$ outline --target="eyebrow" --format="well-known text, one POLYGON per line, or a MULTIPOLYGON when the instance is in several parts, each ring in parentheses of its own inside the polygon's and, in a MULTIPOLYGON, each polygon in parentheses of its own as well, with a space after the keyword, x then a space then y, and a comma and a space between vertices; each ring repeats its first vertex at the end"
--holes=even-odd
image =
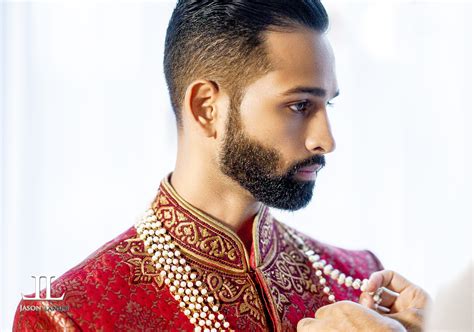
MULTIPOLYGON (((317 97, 322 97, 322 98, 326 97, 327 93, 325 89, 317 87, 305 87, 301 86, 299 87, 293 88, 281 94, 285 96, 298 93, 307 93, 313 95, 317 97)), ((335 98, 340 95, 340 91, 338 89, 331 99, 335 98)))

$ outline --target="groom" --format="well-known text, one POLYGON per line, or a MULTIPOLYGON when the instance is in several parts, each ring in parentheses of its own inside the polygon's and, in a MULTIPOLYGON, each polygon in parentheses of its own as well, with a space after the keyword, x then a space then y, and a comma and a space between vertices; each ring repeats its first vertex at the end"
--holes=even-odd
MULTIPOLYGON (((42 328, 94 331, 103 330, 216 331, 220 330, 277 331, 295 331, 300 321, 299 329, 308 329, 313 326, 323 330, 353 320, 364 324, 351 327, 399 331, 420 321, 383 315, 371 309, 374 303, 369 293, 383 285, 401 293, 401 298, 410 298, 414 286, 399 288, 389 278, 374 277, 368 282, 369 275, 383 267, 370 251, 349 251, 320 242, 294 230, 271 217, 268 207, 293 211, 305 207, 312 198, 316 177, 325 164, 325 156, 336 148, 329 124, 329 108, 339 92, 333 52, 326 35, 328 16, 318 0, 239 0, 180 0, 177 4, 168 26, 164 59, 164 68, 178 131, 178 148, 175 170, 163 179, 156 197, 140 222, 101 248, 53 283, 52 296, 66 295, 61 305, 69 307, 67 312, 41 311, 37 312, 21 311, 21 305, 32 303, 46 305, 45 301, 22 300, 15 319, 15 330, 42 328), (362 290, 366 291, 362 297, 367 302, 365 306, 358 304, 362 290)), ((401 311, 395 300, 384 298, 382 304, 395 315, 401 311)), ((419 310, 424 301, 402 308, 419 310)))

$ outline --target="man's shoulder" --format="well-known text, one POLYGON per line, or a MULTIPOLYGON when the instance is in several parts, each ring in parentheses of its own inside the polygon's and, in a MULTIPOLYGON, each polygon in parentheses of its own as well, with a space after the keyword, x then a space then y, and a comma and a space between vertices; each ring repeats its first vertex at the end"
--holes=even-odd
POLYGON ((299 245, 297 238, 302 240, 306 246, 326 260, 334 265, 339 266, 348 271, 352 271, 358 274, 367 274, 384 269, 380 261, 374 253, 367 249, 347 249, 324 242, 314 238, 282 222, 275 221, 283 231, 283 232, 292 233, 297 236, 295 238, 287 237, 291 242, 292 240, 297 247, 299 245))
POLYGON ((108 279, 112 271, 121 266, 129 248, 133 245, 133 242, 140 242, 136 237, 136 231, 134 227, 130 227, 130 228, 106 243, 93 252, 77 265, 66 272, 55 281, 57 287, 68 284, 79 276, 84 284, 89 283, 97 284, 97 281, 108 279))
MULTIPOLYGON (((121 234, 106 243, 92 253, 80 263, 69 270, 52 282, 50 299, 64 296, 63 300, 47 300, 45 288, 40 293, 39 300, 21 300, 17 308, 14 325, 14 331, 24 331, 33 329, 52 330, 65 328, 72 331, 84 327, 84 322, 98 322, 101 318, 99 312, 108 311, 112 313, 117 306, 123 305, 122 300, 128 298, 130 289, 129 285, 134 283, 133 278, 133 263, 141 268, 139 254, 143 249, 141 245, 141 240, 137 238, 135 228, 131 227, 121 234)), ((30 294, 27 298, 32 298, 35 294, 30 294)))

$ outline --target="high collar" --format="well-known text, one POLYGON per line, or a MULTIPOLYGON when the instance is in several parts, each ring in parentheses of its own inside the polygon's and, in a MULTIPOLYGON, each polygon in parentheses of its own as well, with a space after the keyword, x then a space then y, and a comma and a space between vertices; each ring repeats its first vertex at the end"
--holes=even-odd
MULTIPOLYGON (((211 265, 230 273, 241 273, 249 271, 250 267, 249 255, 243 243, 236 233, 226 225, 203 211, 193 206, 178 194, 172 186, 167 175, 162 181, 157 195, 152 205, 158 218, 179 246, 183 252, 189 255, 199 262, 207 266, 211 265)), ((253 220, 252 249, 258 251, 256 239, 256 233, 262 220, 268 212, 268 208, 263 205, 253 220)))

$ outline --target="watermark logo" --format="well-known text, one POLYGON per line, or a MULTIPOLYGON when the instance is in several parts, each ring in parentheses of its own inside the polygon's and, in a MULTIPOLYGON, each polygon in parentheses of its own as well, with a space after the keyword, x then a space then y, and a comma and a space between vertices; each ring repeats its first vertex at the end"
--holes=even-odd
POLYGON ((42 311, 61 312, 65 312, 69 311, 69 305, 53 305, 43 302, 46 301, 61 301, 65 298, 65 293, 58 297, 51 297, 51 282, 56 276, 47 276, 37 275, 32 277, 35 281, 35 293, 34 297, 28 297, 22 294, 22 299, 25 301, 42 301, 41 305, 30 305, 20 304, 20 312, 27 311, 35 311, 37 312, 42 311), (40 291, 41 289, 41 281, 44 279, 46 282, 46 288, 45 297, 41 297, 40 291))
POLYGON ((31 277, 35 279, 35 296, 33 297, 26 297, 26 296, 22 294, 22 299, 26 301, 42 300, 55 301, 60 301, 64 299, 65 293, 63 293, 60 297, 56 297, 56 298, 51 297, 51 280, 55 278, 55 276, 33 276, 31 277), (46 280, 46 297, 41 299, 40 294, 41 286, 41 282, 42 278, 46 280))

